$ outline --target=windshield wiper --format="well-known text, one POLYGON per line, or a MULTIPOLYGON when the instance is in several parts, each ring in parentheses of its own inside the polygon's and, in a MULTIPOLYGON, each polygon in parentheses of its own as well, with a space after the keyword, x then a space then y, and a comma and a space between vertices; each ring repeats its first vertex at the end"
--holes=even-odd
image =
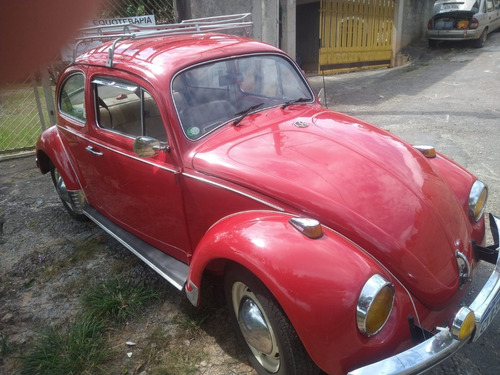
POLYGON ((301 98, 290 100, 284 103, 281 107, 283 109, 284 109, 288 106, 298 103, 305 102, 307 102, 311 100, 310 98, 301 97, 301 98))
POLYGON ((235 114, 235 116, 239 116, 233 121, 233 125, 236 126, 251 112, 261 107, 264 103, 263 101, 262 103, 256 104, 246 109, 235 114))

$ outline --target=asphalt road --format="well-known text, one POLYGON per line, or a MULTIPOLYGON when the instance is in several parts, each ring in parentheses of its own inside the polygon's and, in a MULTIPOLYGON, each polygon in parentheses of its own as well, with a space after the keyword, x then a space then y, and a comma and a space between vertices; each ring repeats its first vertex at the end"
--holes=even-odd
MULTIPOLYGON (((349 114, 382 127, 412 144, 433 145, 439 151, 471 171, 489 186, 488 211, 500 215, 500 155, 498 151, 500 138, 500 31, 490 35, 484 48, 476 50, 468 44, 448 43, 432 50, 423 42, 408 49, 409 65, 400 68, 361 72, 325 77, 325 84, 329 108, 349 114)), ((500 375, 500 316, 497 316, 487 332, 475 343, 467 346, 458 353, 429 372, 434 375, 445 374, 500 375)), ((467 295, 468 299, 476 295, 488 277, 492 267, 484 263, 467 295)), ((317 92, 323 85, 323 77, 310 77, 311 82, 317 92)))

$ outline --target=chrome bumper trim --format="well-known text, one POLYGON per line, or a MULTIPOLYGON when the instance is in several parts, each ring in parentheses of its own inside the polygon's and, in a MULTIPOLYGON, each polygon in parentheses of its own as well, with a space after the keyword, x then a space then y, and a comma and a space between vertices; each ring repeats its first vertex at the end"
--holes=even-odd
MULTIPOLYGON (((443 328, 433 337, 405 351, 375 363, 359 368, 348 373, 350 375, 395 374, 406 375, 413 374, 417 374, 427 370, 438 364, 456 352, 465 344, 470 341, 475 342, 489 325, 495 316, 500 310, 500 257, 498 254, 495 267, 488 280, 469 307, 475 313, 476 329, 472 336, 464 340, 459 341, 453 338, 448 328, 443 328)), ((497 249, 500 253, 500 246, 498 242, 498 235, 500 227, 500 218, 490 214, 490 224, 497 249)))

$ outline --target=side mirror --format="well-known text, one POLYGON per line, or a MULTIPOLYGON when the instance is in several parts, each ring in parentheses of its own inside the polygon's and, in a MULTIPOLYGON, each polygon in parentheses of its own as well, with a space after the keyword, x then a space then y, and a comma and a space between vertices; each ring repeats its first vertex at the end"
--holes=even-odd
POLYGON ((141 136, 136 138, 133 144, 133 150, 136 155, 140 157, 153 157, 158 155, 161 151, 168 152, 170 148, 165 144, 156 139, 149 137, 145 136, 141 136))

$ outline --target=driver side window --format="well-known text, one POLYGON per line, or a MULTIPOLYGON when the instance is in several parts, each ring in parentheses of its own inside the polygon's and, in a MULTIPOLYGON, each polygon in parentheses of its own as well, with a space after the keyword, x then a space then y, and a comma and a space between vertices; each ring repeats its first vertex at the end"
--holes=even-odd
POLYGON ((108 80, 103 78, 99 78, 92 81, 94 90, 97 122, 99 127, 121 133, 131 137, 148 136, 163 142, 167 141, 164 127, 157 104, 151 95, 144 89, 130 82, 113 80, 108 80))

